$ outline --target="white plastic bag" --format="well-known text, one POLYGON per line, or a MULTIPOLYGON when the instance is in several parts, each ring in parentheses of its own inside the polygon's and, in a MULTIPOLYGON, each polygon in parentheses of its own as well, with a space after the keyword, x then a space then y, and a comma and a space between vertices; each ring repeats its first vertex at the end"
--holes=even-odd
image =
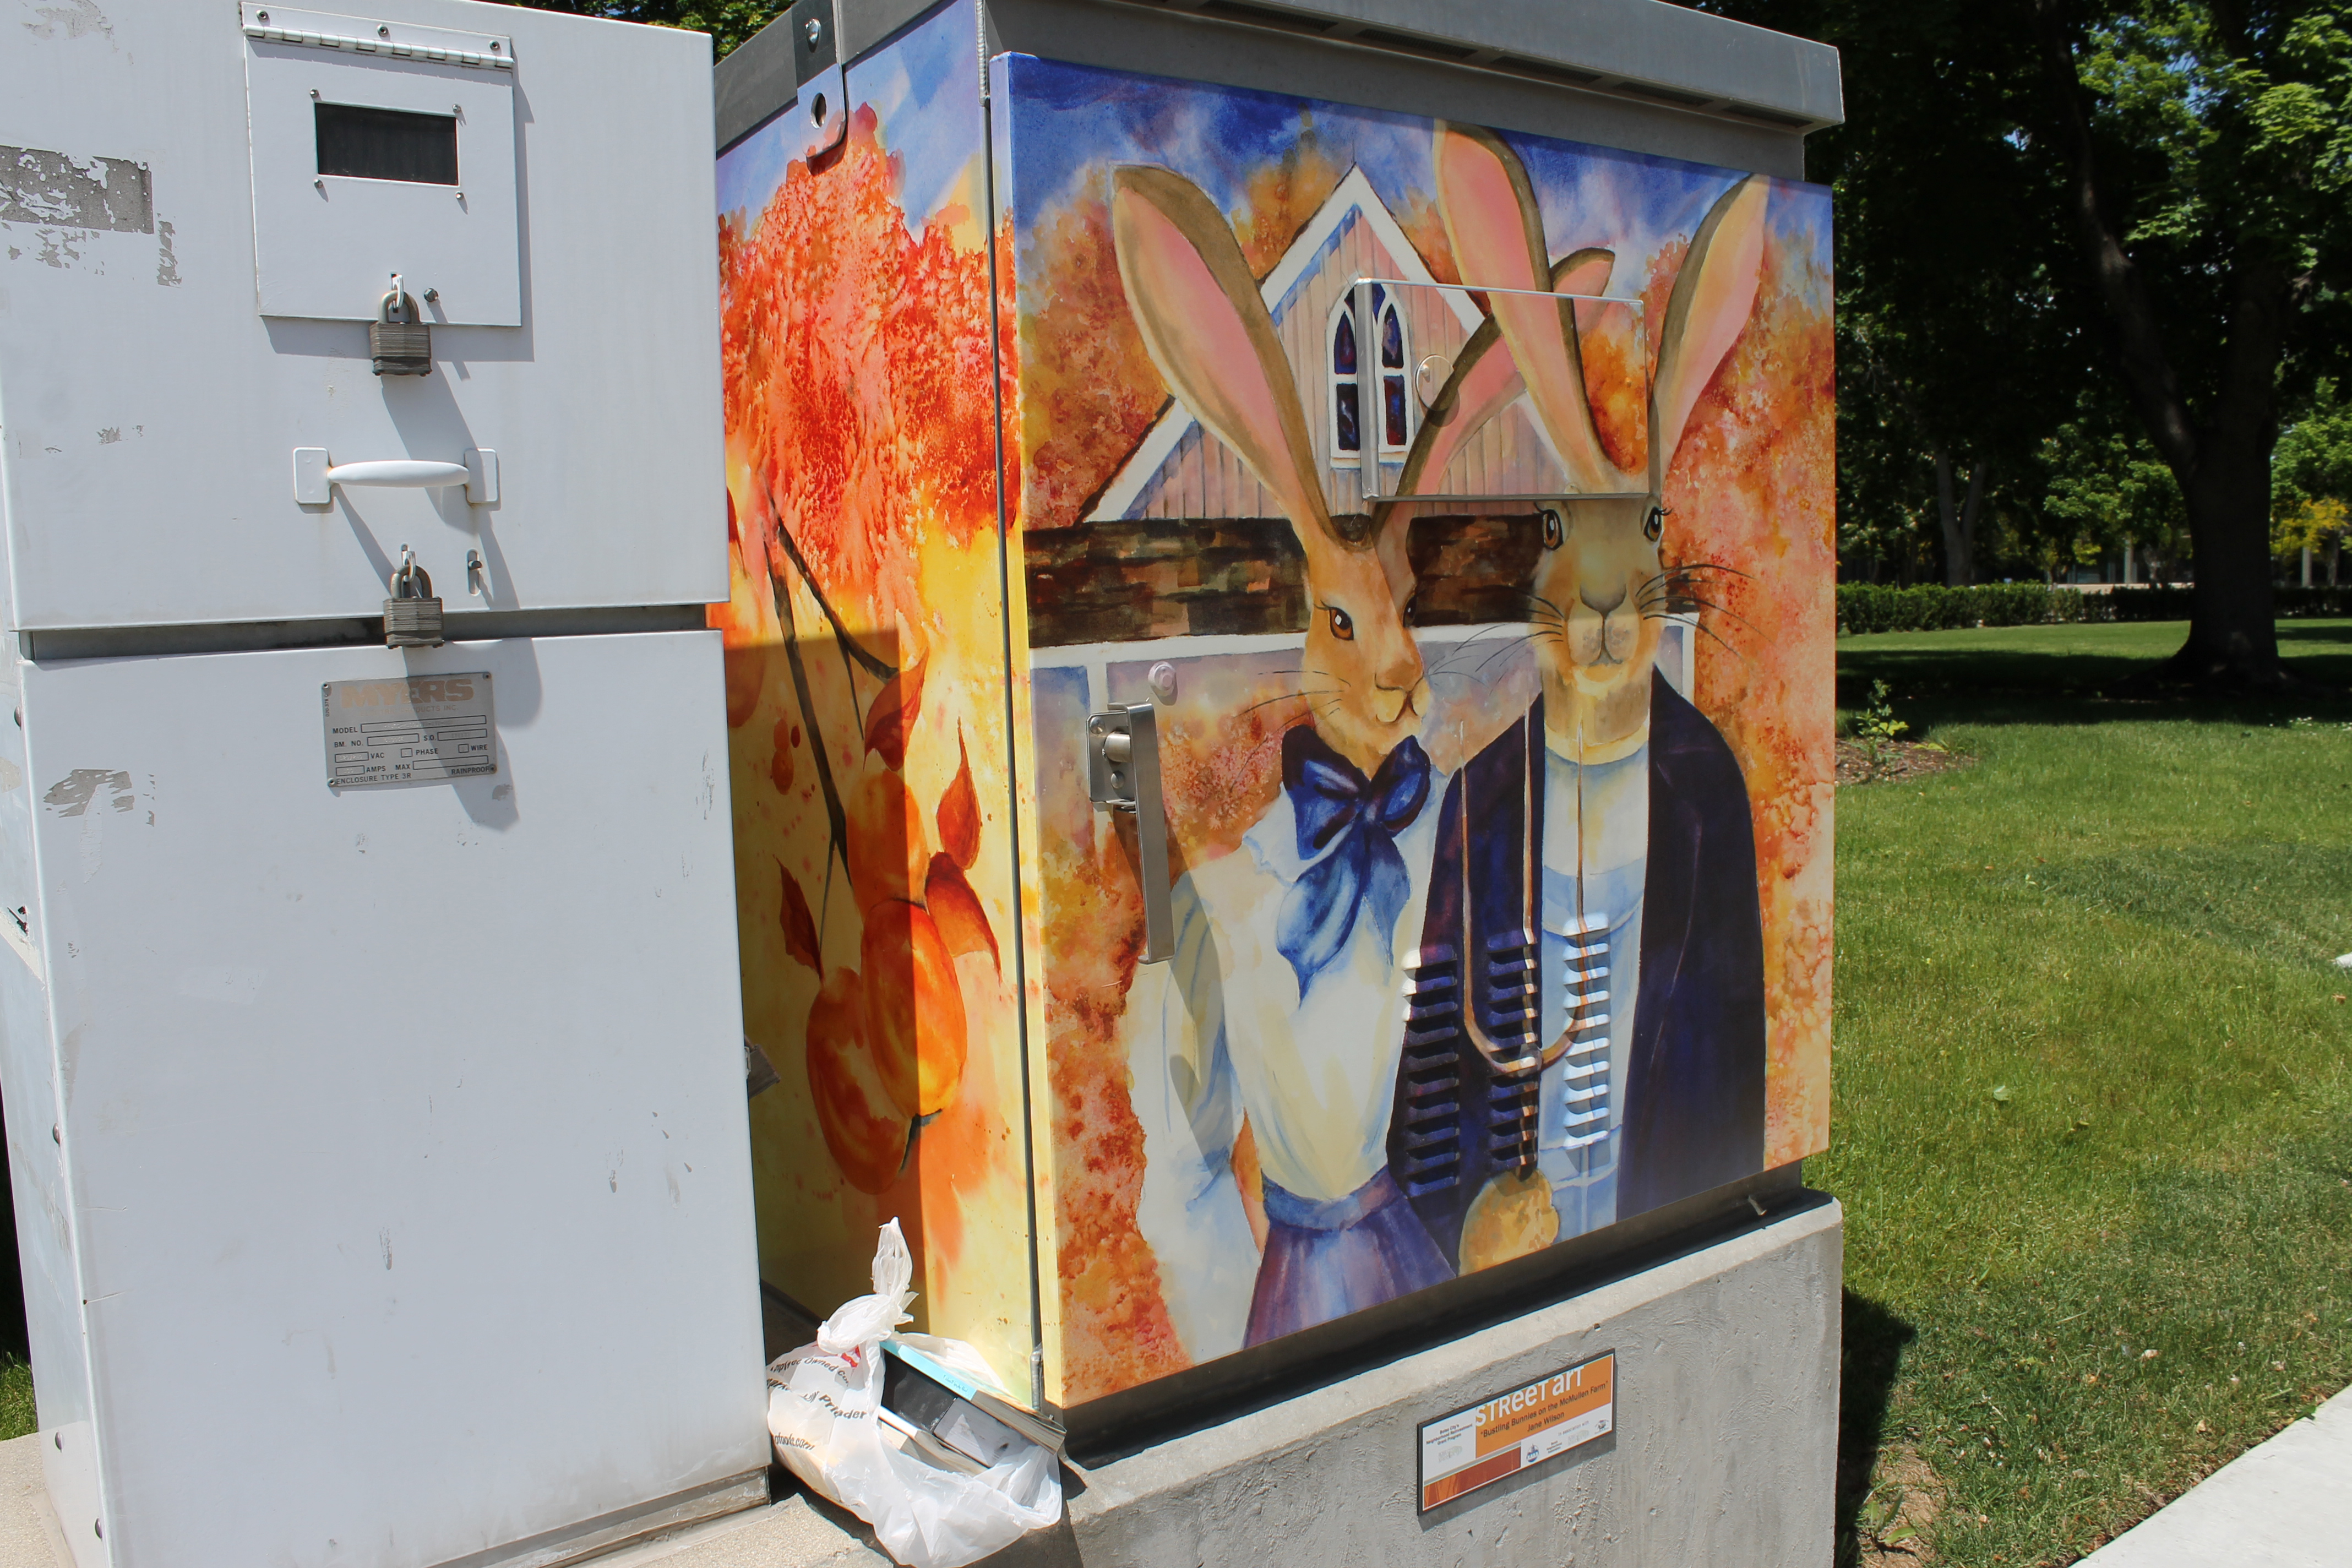
MULTIPOLYGON (((847 1301, 821 1325, 815 1342, 779 1358, 769 1367, 771 1432, 781 1461, 813 1489, 869 1522, 881 1544, 907 1568, 961 1568, 1060 1518, 1062 1499, 1057 1459, 1048 1448, 1028 1443, 991 1468, 969 1475, 936 1466, 886 1441, 877 1414, 883 1384, 883 1342, 907 1317, 912 1261, 896 1219, 883 1226, 872 1268, 873 1294, 847 1301)), ((953 1345, 965 1365, 986 1366, 967 1345, 922 1337, 927 1345, 953 1345)))

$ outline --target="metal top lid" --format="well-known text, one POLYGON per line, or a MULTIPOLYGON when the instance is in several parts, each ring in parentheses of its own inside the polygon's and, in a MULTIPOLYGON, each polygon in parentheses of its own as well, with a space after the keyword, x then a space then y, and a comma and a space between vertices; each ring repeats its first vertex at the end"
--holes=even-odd
MULTIPOLYGON (((1210 36, 1244 28, 1281 35, 1286 45, 1426 71, 1433 66, 1498 78, 1525 89, 1566 89, 1584 102, 1719 124, 1728 135, 1783 139, 1793 158, 1804 134, 1843 121, 1839 60, 1835 48, 1658 0, 982 0, 985 53, 1030 51, 1103 64, 1120 55, 1129 68, 1202 75, 1249 86, 1250 69, 1200 68, 1199 59, 1229 58, 1234 51, 1210 36), (1180 47, 1196 66, 1154 62, 1194 27, 1205 30, 1196 47, 1180 47)), ((940 0, 798 0, 788 14, 720 63, 718 80, 719 142, 726 147, 791 100, 806 73, 796 68, 792 42, 813 18, 833 14, 829 41, 842 61, 854 60, 937 5, 940 0)), ((1705 148, 1662 144, 1650 150, 1697 157, 1705 148)))
MULTIPOLYGON (((1727 114, 1801 133, 1843 122, 1839 57, 1833 47, 1657 0, 1103 0, 1294 32, 1640 99, 1704 113, 1727 114)), ((845 13, 869 7, 868 0, 842 0, 845 13)))

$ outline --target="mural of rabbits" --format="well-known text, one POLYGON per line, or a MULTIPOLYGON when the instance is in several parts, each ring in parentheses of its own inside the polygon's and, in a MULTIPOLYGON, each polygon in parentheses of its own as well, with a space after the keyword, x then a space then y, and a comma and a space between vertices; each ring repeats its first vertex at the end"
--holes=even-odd
POLYGON ((776 1051, 780 1080, 749 1106, 763 1279, 814 1308, 864 1289, 876 1224, 903 1218, 933 1330, 972 1342, 1013 1385, 1073 1413, 1240 1352, 1234 1376, 1365 1342, 1400 1312, 1481 1313, 1528 1274, 1634 1244, 1624 1218, 1691 1185, 1828 1147, 1832 952, 1835 279, 1830 190, 1694 162, 1654 150, 1438 125, 1428 114, 1005 51, 975 68, 972 6, 942 1, 845 68, 847 130, 812 164, 789 114, 736 142, 717 169, 731 594, 708 618, 725 637, 745 1027, 776 1051), (1177 937, 1171 961, 1142 963, 1131 821, 1094 801, 1082 745, 1091 714, 1155 698, 1177 937), (1767 1142, 1756 1143, 1758 893, 1771 1023, 1767 1142), (1485 1280, 1471 1272, 1616 1217, 1618 1226, 1485 1280), (869 903, 919 949, 860 941, 869 903))
POLYGON ((1437 998, 1409 1024, 1395 1093, 1390 1153, 1425 1226, 1466 1271, 1760 1171, 1764 1131, 1765 1019, 1762 940, 1750 807, 1737 760, 1712 724, 1656 670, 1664 618, 1704 604, 1705 566, 1664 566, 1664 478, 1699 395, 1744 328, 1759 289, 1768 184, 1752 177, 1734 184, 1706 212, 1677 274, 1658 331, 1646 473, 1626 473, 1604 451, 1589 406, 1573 304, 1519 291, 1599 292, 1613 258, 1589 249, 1551 263, 1531 182, 1516 153, 1492 132, 1440 123, 1433 150, 1441 212, 1465 284, 1490 286, 1489 320, 1465 352, 1436 406, 1453 416, 1454 444, 1524 393, 1580 495, 1546 506, 1528 605, 1542 690, 1528 714, 1461 769, 1443 798, 1423 950, 1407 984, 1437 998))
POLYGON ((1414 738, 1431 704, 1422 657, 1402 613, 1413 590, 1402 517, 1336 519, 1328 510, 1289 360, 1226 219, 1192 183, 1160 168, 1124 166, 1112 179, 1111 222, 1120 277, 1145 347, 1176 397, 1276 498, 1303 552, 1309 620, 1300 662, 1308 718, 1283 735, 1281 792, 1234 852, 1190 868, 1176 885, 1177 954, 1160 976, 1139 975, 1129 1016, 1152 1018, 1150 986, 1160 985, 1159 1024, 1136 1035, 1133 1100, 1151 1138, 1139 1221, 1157 1256, 1172 1317, 1195 1360, 1283 1335, 1442 1280, 1453 1273, 1385 1167, 1403 959, 1417 942, 1435 820, 1432 802, 1444 785, 1414 738), (1264 1249, 1254 1247, 1230 1162, 1244 1114, 1255 1137, 1263 1179, 1264 1249))

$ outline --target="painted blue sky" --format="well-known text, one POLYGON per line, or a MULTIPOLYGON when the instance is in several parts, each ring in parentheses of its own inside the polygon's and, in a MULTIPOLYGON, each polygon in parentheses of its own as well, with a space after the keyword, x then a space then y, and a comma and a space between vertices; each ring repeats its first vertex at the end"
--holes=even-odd
MULTIPOLYGON (((995 62, 1003 90, 998 118, 1016 161, 1011 194, 1020 225, 1049 216, 1100 169, 1126 162, 1171 167, 1194 180, 1224 210, 1234 209, 1252 172, 1279 160, 1310 133, 1339 165, 1358 165, 1393 211, 1429 195, 1432 121, 1419 116, 1073 65, 1015 54, 995 62)), ((851 103, 876 111, 883 144, 902 161, 901 197, 911 234, 956 192, 980 150, 981 111, 971 0, 954 0, 847 68, 851 103)), ((1608 292, 1633 294, 1660 246, 1692 233, 1709 205, 1740 175, 1732 171, 1504 132, 1527 165, 1542 204, 1548 242, 1555 257, 1592 244, 1614 248, 1620 258, 1608 292)), ((783 116, 723 156, 718 173, 719 211, 763 208, 794 152, 783 116)), ((1829 205, 1824 188, 1781 183, 1772 218, 1784 241, 1815 253, 1826 305, 1829 205)))
MULTIPOLYGON (((1015 220, 1024 228, 1067 202, 1100 168, 1127 162, 1163 165, 1191 177, 1225 211, 1236 207, 1252 172, 1279 160, 1310 133, 1338 164, 1360 166, 1391 210, 1402 211, 1412 195, 1430 196, 1432 122, 1427 118, 1013 56, 1005 78, 1012 107, 1015 220)), ((1621 258, 1609 292, 1633 293, 1660 246, 1693 232, 1711 203, 1741 176, 1737 172, 1504 132, 1527 165, 1542 205, 1548 242, 1555 257, 1582 246, 1609 246, 1621 258)), ((1808 232, 1826 245, 1827 192, 1819 187, 1783 184, 1790 199, 1775 200, 1775 224, 1790 240, 1808 232)))

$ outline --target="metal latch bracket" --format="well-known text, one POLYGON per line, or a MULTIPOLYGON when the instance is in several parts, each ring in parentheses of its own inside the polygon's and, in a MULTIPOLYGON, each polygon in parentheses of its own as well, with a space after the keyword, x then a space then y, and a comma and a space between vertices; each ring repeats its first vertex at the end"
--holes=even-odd
POLYGON ((1134 815, 1138 826, 1139 873, 1146 925, 1143 962, 1162 962, 1173 956, 1174 935, 1155 707, 1150 702, 1129 706, 1115 706, 1089 716, 1086 739, 1089 797, 1097 805, 1134 815))
POLYGON ((845 134, 847 110, 845 74, 835 35, 835 15, 834 0, 795 0, 783 21, 793 50, 797 99, 785 111, 799 136, 801 160, 812 160, 839 144, 845 134))

